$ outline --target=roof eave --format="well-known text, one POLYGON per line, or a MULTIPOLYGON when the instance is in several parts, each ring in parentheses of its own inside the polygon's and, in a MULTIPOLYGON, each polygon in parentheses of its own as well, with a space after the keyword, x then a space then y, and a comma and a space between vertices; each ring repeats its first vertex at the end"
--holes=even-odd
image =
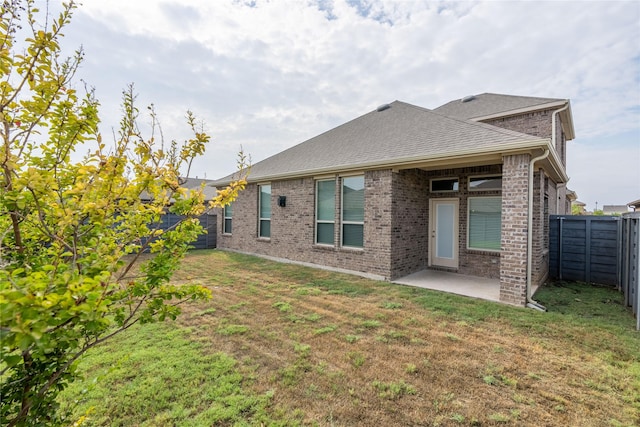
MULTIPOLYGON (((503 156, 527 153, 532 153, 536 149, 540 150, 549 149, 551 160, 548 160, 545 168, 550 172, 550 176, 557 182, 565 182, 569 179, 556 153, 548 139, 538 139, 534 140, 518 141, 498 146, 491 146, 483 149, 463 150, 430 156, 415 156, 384 161, 369 162, 344 166, 320 168, 302 171, 294 171, 285 173, 260 176, 253 178, 249 175, 248 182, 252 183, 274 181, 324 175, 339 174, 376 169, 389 169, 398 170, 414 168, 431 168, 450 165, 458 166, 478 164, 489 164, 493 162, 500 163, 503 156)), ((214 181, 219 186, 230 184, 226 181, 214 181)))
POLYGON ((575 139, 575 132, 572 114, 570 101, 568 99, 567 102, 568 108, 560 113, 566 138, 567 141, 575 139))
POLYGON ((570 179, 566 172, 565 168, 562 163, 558 154, 554 147, 552 147, 550 140, 547 140, 547 145, 545 148, 549 150, 549 156, 545 159, 543 163, 547 166, 545 169, 549 174, 550 177, 557 183, 567 183, 570 179))
POLYGON ((568 104, 568 108, 560 113, 564 132, 567 140, 571 140, 575 138, 575 132, 571 110, 570 101, 567 99, 521 108, 482 116, 473 117, 469 119, 472 121, 481 122, 498 118, 509 117, 542 110, 553 109, 559 109, 568 104))
POLYGON ((488 115, 472 117, 471 116, 470 120, 475 121, 483 121, 492 119, 512 116, 537 111, 548 109, 559 108, 563 107, 569 101, 565 100, 559 100, 557 101, 549 102, 521 108, 494 113, 488 115))

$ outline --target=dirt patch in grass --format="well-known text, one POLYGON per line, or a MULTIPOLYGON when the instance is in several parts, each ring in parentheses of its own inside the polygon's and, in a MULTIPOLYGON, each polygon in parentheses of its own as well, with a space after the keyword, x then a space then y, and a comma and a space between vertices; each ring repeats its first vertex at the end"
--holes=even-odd
POLYGON ((273 391, 272 410, 286 415, 292 423, 327 425, 582 425, 633 425, 640 421, 640 340, 628 329, 622 348, 609 349, 608 344, 616 342, 616 332, 571 321, 559 314, 537 312, 451 296, 374 281, 223 252, 203 252, 190 255, 176 280, 201 282, 213 290, 213 301, 185 306, 180 324, 193 330, 190 338, 198 341, 210 352, 225 352, 240 361, 247 383, 257 394, 273 391), (241 333, 221 332, 242 329, 241 333), (590 348, 595 341, 600 347, 590 348))

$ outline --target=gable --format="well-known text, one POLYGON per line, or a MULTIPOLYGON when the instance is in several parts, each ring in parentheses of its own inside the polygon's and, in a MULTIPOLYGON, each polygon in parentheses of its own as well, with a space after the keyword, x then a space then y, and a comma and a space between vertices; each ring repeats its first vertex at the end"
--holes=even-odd
POLYGON ((484 94, 468 96, 459 100, 453 100, 433 110, 436 112, 465 120, 471 120, 491 116, 499 116, 510 115, 520 110, 530 111, 548 108, 563 106, 566 101, 562 99, 530 97, 484 93, 484 94))
MULTIPOLYGON (((498 118, 514 116, 536 111, 549 110, 556 110, 570 104, 568 100, 564 99, 518 96, 487 93, 465 97, 461 99, 451 101, 433 110, 438 113, 464 120, 483 121, 498 118)), ((568 141, 575 137, 570 106, 560 114, 561 120, 568 141)))

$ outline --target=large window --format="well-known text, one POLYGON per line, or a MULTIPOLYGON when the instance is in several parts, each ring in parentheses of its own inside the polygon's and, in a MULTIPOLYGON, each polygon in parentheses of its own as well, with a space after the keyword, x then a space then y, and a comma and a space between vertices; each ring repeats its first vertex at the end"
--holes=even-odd
POLYGON ((270 232, 271 218, 271 185, 259 185, 259 229, 258 233, 259 237, 266 238, 270 238, 271 234, 270 232))
POLYGON ((470 197, 468 200, 468 249, 474 249, 494 251, 499 251, 501 247, 501 197, 470 197))
POLYGON ((232 232, 232 220, 233 204, 231 203, 224 207, 224 212, 223 233, 226 234, 231 234, 232 232))
POLYGON ((342 246, 363 248, 364 203, 364 176, 355 176, 353 177, 344 177, 342 180, 342 246))
POLYGON ((331 180, 322 180, 316 182, 316 243, 321 244, 334 245, 335 212, 335 191, 336 185, 335 178, 331 180))

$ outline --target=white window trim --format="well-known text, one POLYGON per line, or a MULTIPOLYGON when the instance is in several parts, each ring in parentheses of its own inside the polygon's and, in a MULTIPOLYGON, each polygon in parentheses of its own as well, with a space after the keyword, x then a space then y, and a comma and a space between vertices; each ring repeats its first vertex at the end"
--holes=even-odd
POLYGON ((231 205, 232 204, 230 204, 223 207, 223 220, 222 224, 223 228, 223 234, 230 235, 232 234, 233 229, 233 225, 232 226, 232 231, 228 232, 226 229, 226 220, 228 219, 232 221, 233 224, 233 215, 233 213, 231 216, 227 216, 227 207, 231 205))
MULTIPOLYGON (((471 196, 467 198, 467 217, 466 246, 467 250, 476 251, 495 253, 500 253, 502 249, 491 249, 470 247, 469 242, 469 237, 471 228, 470 225, 470 213, 471 206, 470 199, 474 199, 495 198, 500 200, 500 206, 502 201, 502 196, 471 196)), ((500 234, 500 240, 502 236, 502 223, 501 221, 500 234)))
POLYGON ((452 193, 459 192, 460 190, 460 182, 459 177, 444 177, 442 178, 434 178, 430 179, 429 187, 429 191, 433 193, 452 193), (456 190, 433 190, 433 182, 436 181, 450 181, 452 180, 456 180, 458 184, 458 189, 456 190))
MULTIPOLYGON (((345 221, 343 217, 344 211, 344 183, 342 178, 355 177, 362 176, 364 182, 365 178, 363 174, 355 174, 353 175, 341 175, 340 184, 340 247, 352 250, 364 250, 364 219, 361 221, 345 221), (362 225, 363 233, 363 246, 356 246, 344 245, 343 235, 344 233, 343 231, 344 225, 362 225)), ((363 197, 363 199, 363 205, 365 202, 363 197)), ((365 206, 363 206, 363 210, 365 210, 365 206)), ((366 182, 365 187, 366 189, 366 182)))
POLYGON ((271 199, 272 191, 271 183, 262 183, 258 185, 258 239, 270 240, 271 236, 271 226, 269 232, 270 230, 269 236, 261 236, 262 226, 262 221, 269 221, 270 226, 271 224, 271 217, 267 218, 261 217, 262 211, 261 209, 262 187, 266 186, 270 186, 270 194, 269 192, 270 199, 269 201, 271 205, 271 199))
POLYGON ((335 192, 336 180, 335 175, 334 177, 322 179, 317 179, 315 182, 315 216, 314 239, 314 244, 316 245, 330 247, 335 247, 335 228, 336 224, 335 217, 335 192), (333 182, 334 186, 334 218, 332 221, 326 220, 319 220, 318 217, 319 200, 318 196, 319 182, 323 182, 321 181, 333 182), (322 242, 318 242, 318 224, 329 224, 329 223, 334 225, 334 230, 333 243, 331 244, 322 242))

